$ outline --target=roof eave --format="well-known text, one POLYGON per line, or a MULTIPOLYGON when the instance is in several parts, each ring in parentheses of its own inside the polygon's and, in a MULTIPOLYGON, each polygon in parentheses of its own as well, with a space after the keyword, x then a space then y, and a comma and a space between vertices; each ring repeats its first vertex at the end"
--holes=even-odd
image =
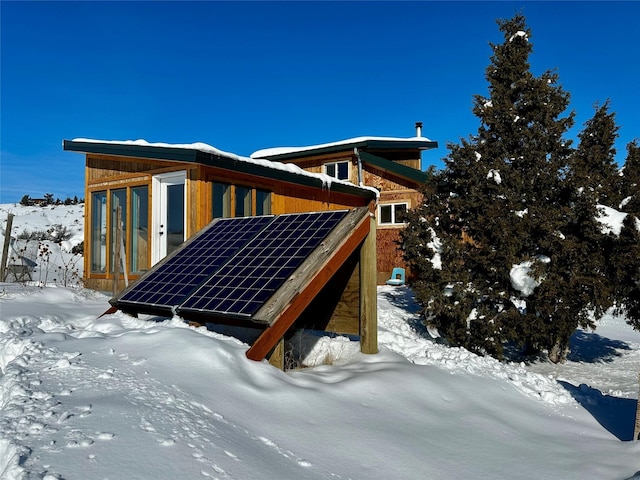
MULTIPOLYGON (((327 187, 323 179, 306 175, 301 175, 291 172, 254 163, 241 161, 237 158, 194 149, 140 145, 63 140, 63 150, 89 154, 87 153, 137 158, 141 158, 201 164, 290 183, 323 189, 327 187)), ((330 189, 336 192, 372 199, 376 198, 375 192, 352 185, 339 182, 331 182, 330 189)))
POLYGON ((359 154, 363 163, 368 164, 401 177, 412 181, 422 185, 428 180, 429 174, 417 169, 371 154, 367 152, 360 152, 359 154))
POLYGON ((268 160, 279 161, 340 152, 345 151, 351 151, 355 148, 361 149, 364 148, 385 150, 404 149, 410 150, 415 149, 423 151, 438 148, 438 144, 436 141, 424 140, 389 140, 368 139, 350 143, 346 143, 315 148, 301 149, 294 151, 260 157, 268 160))

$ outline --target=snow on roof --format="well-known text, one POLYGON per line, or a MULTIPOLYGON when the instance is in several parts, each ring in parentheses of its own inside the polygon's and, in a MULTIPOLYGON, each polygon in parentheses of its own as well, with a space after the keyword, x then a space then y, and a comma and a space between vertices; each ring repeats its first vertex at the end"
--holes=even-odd
POLYGON ((430 138, 422 137, 401 138, 391 137, 362 136, 335 142, 315 145, 294 147, 277 147, 258 150, 250 155, 251 158, 262 158, 291 153, 308 151, 339 146, 347 146, 362 143, 369 141, 402 142, 415 142, 419 141, 424 142, 431 142, 430 138))
POLYGON ((257 158, 244 157, 233 153, 223 151, 205 143, 199 142, 187 144, 151 143, 143 139, 118 141, 119 140, 101 140, 82 138, 75 138, 74 142, 94 143, 151 147, 193 150, 222 156, 242 162, 250 163, 268 168, 284 171, 297 175, 310 177, 319 179, 325 187, 330 188, 332 183, 339 183, 363 190, 373 191, 378 199, 379 191, 373 187, 359 186, 348 181, 340 180, 325 174, 308 172, 293 164, 285 164, 280 162, 257 158))

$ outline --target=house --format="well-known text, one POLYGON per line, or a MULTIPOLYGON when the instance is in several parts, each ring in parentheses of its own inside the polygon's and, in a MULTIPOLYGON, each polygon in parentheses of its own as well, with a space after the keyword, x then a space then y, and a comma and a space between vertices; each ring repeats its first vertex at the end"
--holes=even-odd
POLYGON ((428 178, 428 174, 422 171, 421 152, 436 148, 438 143, 422 136, 422 125, 419 121, 416 125, 416 136, 411 138, 369 137, 359 137, 331 143, 304 147, 281 147, 259 150, 250 156, 255 159, 266 159, 296 165, 307 171, 322 174, 357 185, 372 187, 380 192, 377 210, 377 283, 384 284, 395 267, 406 268, 399 245, 400 233, 404 225, 402 216, 407 210, 416 206, 422 201, 421 188, 428 178))
MULTIPOLYGON (((260 331, 247 356, 255 360, 267 358, 280 367, 283 363, 284 342, 296 327, 311 328, 360 336, 362 352, 373 353, 377 351, 375 259, 375 212, 378 196, 377 189, 357 185, 329 175, 305 171, 295 165, 238 156, 201 143, 182 145, 133 141, 110 141, 76 139, 63 141, 63 150, 83 153, 86 157, 85 255, 84 278, 87 287, 100 290, 125 290, 124 279, 141 281, 176 255, 208 225, 219 223, 221 219, 340 210, 354 212, 342 226, 342 234, 328 237, 319 252, 292 275, 288 290, 278 291, 257 317, 243 320, 230 315, 216 313, 213 320, 260 331), (124 278, 119 277, 116 265, 119 256, 123 258, 124 278)), ((197 318, 205 324, 208 318, 197 318)))

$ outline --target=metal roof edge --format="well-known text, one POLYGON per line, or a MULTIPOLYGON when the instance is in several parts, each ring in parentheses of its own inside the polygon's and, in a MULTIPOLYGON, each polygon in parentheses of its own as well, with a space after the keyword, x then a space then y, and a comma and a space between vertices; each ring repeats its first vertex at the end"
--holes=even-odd
POLYGON ((81 153, 91 153, 109 155, 166 160, 170 160, 195 163, 197 150, 193 150, 181 148, 144 145, 123 144, 102 142, 91 142, 71 140, 63 140, 63 150, 81 153))
POLYGON ((359 155, 363 162, 388 171, 402 177, 416 182, 422 184, 428 180, 429 176, 428 174, 420 170, 383 158, 360 150, 359 155))
POLYGON ((227 155, 203 151, 195 148, 185 148, 166 146, 125 144, 109 142, 63 140, 63 150, 81 153, 90 153, 148 159, 153 159, 191 163, 197 163, 209 166, 222 168, 233 171, 286 182, 323 189, 327 188, 333 191, 372 199, 378 197, 374 191, 334 180, 329 183, 324 179, 311 173, 300 170, 305 174, 300 174, 276 167, 271 167, 257 163, 266 159, 248 159, 244 161, 238 156, 231 154, 227 155))
POLYGON ((428 150, 438 148, 438 141, 425 140, 377 139, 364 139, 355 141, 316 147, 302 147, 299 149, 276 154, 262 156, 257 158, 261 158, 278 161, 319 155, 344 151, 351 151, 355 148, 386 149, 409 149, 428 150))

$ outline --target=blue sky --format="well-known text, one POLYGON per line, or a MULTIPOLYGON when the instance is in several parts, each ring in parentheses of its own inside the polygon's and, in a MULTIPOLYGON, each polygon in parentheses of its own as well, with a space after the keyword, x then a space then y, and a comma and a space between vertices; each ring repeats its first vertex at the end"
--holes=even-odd
POLYGON ((0 203, 19 201, 23 195, 84 196, 84 158, 80 154, 62 151, 62 139, 85 138, 176 143, 204 142, 229 152, 247 156, 261 148, 318 144, 365 135, 403 137, 415 135, 414 122, 424 122, 423 135, 439 142, 439 149, 423 153, 423 167, 440 163, 447 154, 446 144, 475 133, 480 122, 471 112, 473 95, 488 92, 484 74, 491 53, 488 42, 503 42, 495 20, 523 12, 532 31, 533 53, 530 59, 534 75, 557 68, 562 86, 572 94, 571 108, 576 111, 576 126, 567 137, 573 139, 593 113, 593 104, 610 99, 620 130, 617 162, 624 163, 627 142, 640 136, 640 42, 638 38, 640 2, 275 2, 1 2, 0 7, 1 31, 0 203))

